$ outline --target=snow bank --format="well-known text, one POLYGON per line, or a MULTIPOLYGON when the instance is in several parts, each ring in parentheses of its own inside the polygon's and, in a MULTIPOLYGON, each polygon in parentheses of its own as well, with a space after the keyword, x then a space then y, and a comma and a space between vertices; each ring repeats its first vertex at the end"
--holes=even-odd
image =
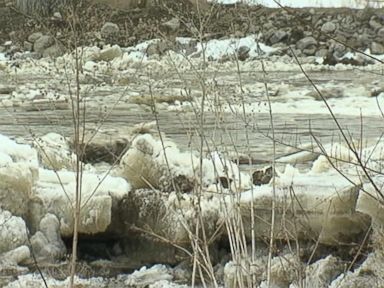
POLYGON ((27 211, 28 200, 32 192, 32 188, 38 177, 38 160, 36 151, 28 145, 19 144, 5 136, 0 134, 0 207, 9 211, 16 215, 24 215, 27 211))
MULTIPOLYGON (((29 220, 36 231, 40 221, 48 212, 57 216, 60 222, 60 230, 62 236, 68 236, 72 235, 73 227, 73 211, 76 189, 76 172, 60 171, 56 172, 44 169, 40 169, 40 177, 34 189, 34 197, 31 204, 31 218, 29 220)), ((82 206, 80 224, 80 233, 91 234, 105 231, 111 222, 112 199, 120 199, 128 193, 130 186, 124 179, 110 176, 106 174, 95 174, 84 172, 82 177, 81 194, 81 200, 82 206)))

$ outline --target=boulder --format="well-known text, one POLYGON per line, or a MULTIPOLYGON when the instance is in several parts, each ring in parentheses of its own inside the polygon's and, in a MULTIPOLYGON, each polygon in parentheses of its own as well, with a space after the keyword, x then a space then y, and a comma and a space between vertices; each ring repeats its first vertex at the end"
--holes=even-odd
POLYGON ((372 42, 371 45, 371 53, 373 54, 380 55, 384 54, 384 46, 381 44, 376 42, 372 42))
POLYGON ((297 41, 296 47, 300 50, 306 55, 313 55, 316 53, 317 47, 317 43, 316 39, 311 36, 301 39, 298 43, 297 41))
POLYGON ((177 32, 180 27, 180 21, 177 17, 172 18, 172 19, 161 24, 164 27, 170 32, 172 33, 177 32))
POLYGON ((305 278, 303 281, 305 287, 325 287, 323 288, 329 287, 332 281, 333 281, 340 275, 344 272, 345 268, 343 261, 340 259, 329 254, 328 256, 313 263, 309 265, 305 268, 305 278))
POLYGON ((321 28, 321 31, 325 33, 331 33, 335 31, 336 29, 336 24, 333 22, 327 22, 323 24, 321 28))
POLYGON ((60 44, 55 44, 51 46, 43 50, 42 55, 44 57, 50 57, 55 58, 61 56, 65 53, 65 48, 60 44))
POLYGON ((36 32, 32 34, 28 37, 28 41, 32 43, 35 43, 38 39, 42 37, 44 35, 40 32, 36 32))
POLYGON ((101 32, 102 36, 106 37, 113 36, 119 32, 120 30, 117 24, 110 22, 106 22, 101 29, 101 32))
POLYGON ((39 263, 43 262, 48 263, 54 263, 62 259, 66 252, 66 248, 60 236, 60 224, 58 219, 55 215, 51 214, 47 214, 40 220, 39 230, 32 236, 30 240, 34 255, 36 259, 39 263))
POLYGON ((378 38, 380 39, 384 39, 384 27, 383 27, 379 29, 377 33, 378 38))
POLYGON ((273 32, 269 39, 269 43, 272 45, 273 45, 280 42, 284 40, 288 37, 288 33, 283 30, 278 30, 273 32))
POLYGON ((43 54, 44 50, 53 45, 55 42, 54 38, 52 36, 44 35, 40 37, 34 42, 34 46, 33 47, 35 52, 37 52, 43 54))

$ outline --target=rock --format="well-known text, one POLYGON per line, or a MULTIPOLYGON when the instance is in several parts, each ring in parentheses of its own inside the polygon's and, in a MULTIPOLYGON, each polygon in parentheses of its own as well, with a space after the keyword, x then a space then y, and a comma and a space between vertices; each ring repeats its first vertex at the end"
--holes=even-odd
POLYGON ((24 49, 28 51, 32 51, 33 49, 33 44, 31 42, 25 41, 24 42, 23 46, 24 48, 24 49))
POLYGON ((43 262, 48 263, 54 263, 62 259, 66 252, 66 248, 60 236, 60 224, 56 216, 52 214, 47 214, 41 219, 40 224, 39 231, 34 234, 30 239, 32 248, 33 248, 34 255, 39 263, 43 262))
POLYGON ((242 46, 238 48, 237 52, 237 56, 238 60, 243 61, 244 61, 249 58, 249 56, 250 48, 247 46, 242 46))
POLYGON ((54 44, 54 42, 55 42, 53 37, 46 35, 44 35, 40 37, 34 42, 34 51, 42 54, 44 51, 46 49, 54 44))
POLYGON ((380 39, 384 39, 384 27, 383 27, 379 29, 377 33, 377 35, 380 39))
POLYGON ((310 37, 306 37, 300 40, 296 45, 297 48, 301 50, 304 54, 309 55, 314 55, 316 51, 317 43, 317 42, 311 35, 310 37))
POLYGON ((0 256, 0 266, 9 265, 17 265, 26 261, 30 259, 31 255, 28 246, 24 245, 22 245, 1 255, 0 256))
POLYGON ((329 287, 332 281, 336 279, 338 276, 344 272, 345 267, 342 260, 336 257, 329 255, 325 258, 321 259, 310 265, 305 268, 305 278, 303 281, 305 287, 329 287))
POLYGON ((283 30, 276 30, 278 31, 274 31, 269 39, 269 43, 272 45, 283 41, 284 40, 288 37, 288 33, 283 30))
POLYGON ((170 32, 177 32, 180 27, 180 21, 179 19, 174 17, 170 20, 161 24, 164 27, 170 32))
POLYGON ((19 217, 14 216, 8 211, 4 210, 0 208, 0 227, 1 225, 0 234, 0 254, 6 252, 10 251, 19 247, 23 245, 27 244, 27 228, 25 223, 23 219, 19 217))
MULTIPOLYGON (((118 133, 115 133, 115 131, 86 131, 84 140, 84 144, 81 148, 82 152, 81 159, 84 163, 90 163, 94 164, 97 163, 104 162, 108 163, 112 165, 116 164, 121 158, 130 146, 131 137, 128 131, 120 129, 118 133)), ((72 137, 70 141, 71 150, 75 151, 74 144, 74 137, 72 137)))
POLYGON ((372 42, 371 45, 371 53, 376 55, 380 55, 384 54, 384 46, 381 44, 376 42, 372 42))
POLYGON ((42 55, 45 59, 45 57, 49 57, 56 58, 63 55, 65 52, 65 50, 63 46, 59 44, 55 44, 43 50, 42 55))
POLYGON ((120 30, 117 24, 109 22, 106 22, 101 29, 101 33, 103 37, 108 37, 113 36, 119 32, 120 30))
POLYGON ((121 48, 117 45, 112 45, 114 46, 109 46, 102 49, 98 55, 96 60, 99 61, 111 61, 116 58, 122 56, 122 52, 121 48))
MULTIPOLYGON (((150 189, 137 189, 129 192, 118 205, 120 220, 117 218, 108 231, 127 237, 127 241, 140 231, 150 231, 155 235, 160 235, 172 243, 177 243, 184 247, 188 246, 190 240, 186 227, 192 231, 196 228, 195 223, 196 212, 194 203, 198 200, 191 194, 166 193, 150 189)), ((200 200, 201 206, 201 215, 204 225, 205 232, 208 238, 215 234, 218 235, 222 234, 224 227, 220 226, 220 220, 223 216, 223 207, 220 202, 220 196, 211 198, 211 194, 207 194, 203 193, 200 200)), ((175 248, 171 246, 166 253, 154 255, 145 255, 147 261, 154 263, 164 257, 164 263, 175 264, 175 248)), ((156 249, 157 238, 149 237, 155 239, 144 245, 140 245, 141 249, 146 248, 142 246, 151 246, 151 249, 156 249)), ((141 237, 148 240, 145 234, 141 237)), ((134 242, 139 241, 139 236, 134 242)), ((138 247, 138 243, 133 247, 138 247)), ((124 252, 128 249, 124 247, 124 252)))
POLYGON ((159 55, 161 56, 162 55, 171 48, 169 44, 165 41, 161 40, 157 41, 154 41, 149 44, 147 48, 146 52, 148 56, 159 55))
MULTIPOLYGON (((297 272, 303 269, 303 263, 298 259, 297 255, 291 254, 286 254, 286 255, 274 257, 271 262, 271 267, 270 271, 271 275, 271 287, 289 287, 292 282, 297 278, 297 272)), ((266 275, 267 271, 265 271, 263 277, 264 279, 268 279, 266 275)))
POLYGON ((316 57, 320 57, 322 58, 326 57, 328 53, 328 49, 327 49, 321 48, 323 49, 318 49, 320 50, 316 51, 315 55, 316 57))
POLYGON ((377 21, 377 16, 373 15, 369 21, 369 26, 375 31, 381 29, 383 27, 380 22, 377 21))
POLYGON ((272 177, 272 173, 273 171, 271 166, 258 170, 254 171, 252 175, 253 183, 255 186, 267 184, 271 181, 272 177))
POLYGON ((32 34, 28 37, 28 42, 30 42, 34 44, 37 40, 43 36, 44 35, 40 32, 36 32, 32 34))
POLYGON ((62 18, 62 16, 60 12, 54 12, 53 17, 54 18, 58 20, 61 20, 62 18))
POLYGON ((55 133, 49 133, 41 137, 36 138, 34 142, 34 146, 38 152, 39 158, 43 167, 57 171, 57 170, 66 169, 72 170, 74 166, 75 160, 74 155, 71 153, 67 139, 63 136, 59 134, 55 133))
POLYGON ((321 28, 321 31, 325 33, 331 33, 335 31, 336 30, 336 26, 334 22, 327 22, 323 24, 321 28))

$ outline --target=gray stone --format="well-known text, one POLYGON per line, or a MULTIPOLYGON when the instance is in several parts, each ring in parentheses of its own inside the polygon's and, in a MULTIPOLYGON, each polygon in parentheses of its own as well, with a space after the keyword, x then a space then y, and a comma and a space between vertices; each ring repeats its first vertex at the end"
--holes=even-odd
POLYGON ((168 51, 170 47, 169 46, 167 42, 165 41, 160 40, 160 41, 153 42, 148 45, 146 52, 148 56, 158 55, 162 55, 167 51, 168 51))
POLYGON ((34 51, 39 53, 43 53, 45 49, 53 45, 54 44, 54 40, 53 37, 47 35, 43 35, 34 42, 34 51))
POLYGON ((376 16, 372 16, 369 22, 370 27, 375 30, 378 30, 382 28, 381 22, 380 24, 377 20, 377 17, 376 16))
POLYGON ((166 27, 169 31, 170 32, 176 32, 180 27, 180 20, 177 18, 172 18, 172 19, 166 22, 162 23, 162 26, 166 27))
MULTIPOLYGON (((64 244, 60 237, 60 242, 55 242, 50 239, 48 239, 44 233, 38 230, 30 239, 36 259, 41 262, 42 261, 50 263, 53 263, 61 259, 64 255, 66 251, 64 244)), ((55 215, 57 223, 59 223, 55 215)), ((57 229, 57 234, 59 231, 57 229)))
POLYGON ((30 51, 34 50, 33 49, 33 44, 30 42, 26 41, 25 40, 23 45, 25 50, 30 51))
POLYGON ((327 22, 323 24, 321 28, 321 31, 325 33, 331 33, 335 31, 336 27, 335 23, 331 22, 327 22))
POLYGON ((110 22, 106 22, 101 29, 101 34, 104 36, 111 36, 118 33, 119 32, 119 28, 117 24, 110 22))
POLYGON ((248 46, 243 46, 239 47, 239 48, 237 52, 237 56, 240 61, 244 61, 249 57, 249 53, 250 49, 248 46))
POLYGON ((42 54, 43 57, 50 57, 55 58, 63 55, 65 51, 64 47, 61 45, 59 44, 55 44, 45 49, 42 54))
POLYGON ((320 57, 325 57, 328 53, 328 49, 323 48, 319 49, 317 52, 316 50, 315 56, 320 57))
POLYGON ((311 36, 301 39, 296 45, 296 47, 301 50, 307 49, 312 47, 309 46, 317 46, 317 41, 311 36))
POLYGON ((381 44, 376 42, 372 42, 371 45, 371 53, 374 54, 384 54, 384 46, 381 44))
POLYGON ((28 37, 28 41, 32 43, 33 43, 41 37, 44 35, 40 32, 36 32, 32 34, 28 37))
POLYGON ((282 40, 286 39, 288 35, 287 32, 286 32, 282 30, 276 30, 272 35, 269 40, 270 44, 272 45, 282 41, 282 40))
POLYGON ((377 33, 377 36, 382 39, 383 42, 384 40, 384 27, 382 28, 380 28, 377 33))

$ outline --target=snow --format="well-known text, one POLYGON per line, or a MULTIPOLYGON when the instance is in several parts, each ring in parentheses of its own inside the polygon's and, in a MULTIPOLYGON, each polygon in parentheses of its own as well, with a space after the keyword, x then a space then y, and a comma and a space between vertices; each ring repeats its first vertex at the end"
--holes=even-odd
POLYGON ((223 39, 218 40, 216 39, 210 40, 206 43, 200 44, 202 43, 197 43, 197 52, 193 53, 190 57, 194 57, 196 55, 201 55, 204 48, 205 50, 205 55, 208 60, 217 60, 221 59, 225 56, 235 55, 240 47, 247 47, 250 49, 249 54, 250 57, 254 57, 259 56, 262 54, 268 54, 278 50, 277 48, 273 48, 266 45, 257 41, 257 36, 252 35, 245 37, 241 38, 223 39))
POLYGON ((0 61, 6 61, 7 59, 7 58, 4 53, 0 53, 0 61))
POLYGON ((296 7, 296 8, 311 7, 345 7, 358 9, 362 9, 368 7, 372 7, 376 8, 383 7, 384 4, 379 1, 359 0, 275 0, 277 1, 271 0, 210 0, 211 2, 215 2, 225 4, 245 3, 252 5, 262 5, 275 8, 279 7, 278 2, 283 6, 296 7))

